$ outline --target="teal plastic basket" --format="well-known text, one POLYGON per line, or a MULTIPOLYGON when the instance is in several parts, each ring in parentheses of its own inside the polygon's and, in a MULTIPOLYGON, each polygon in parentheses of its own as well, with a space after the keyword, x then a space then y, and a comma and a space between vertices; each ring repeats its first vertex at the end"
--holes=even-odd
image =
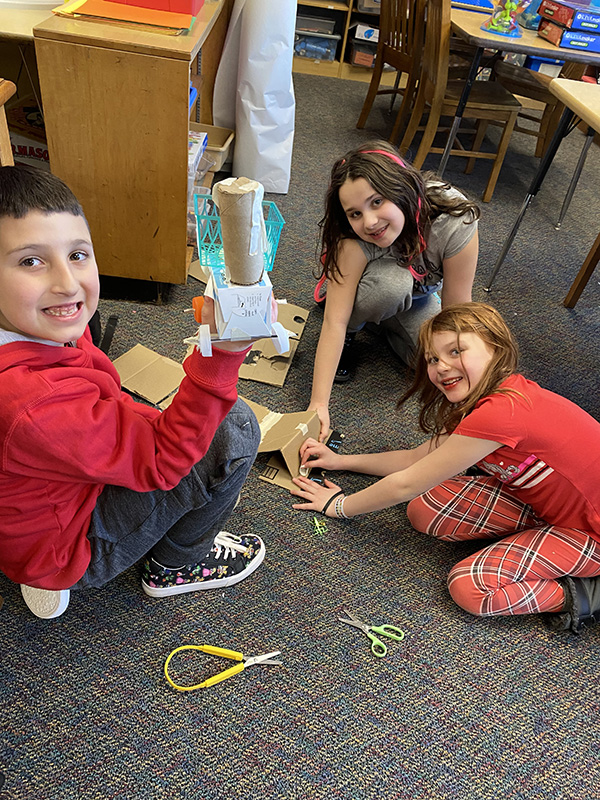
MULTIPOLYGON (((197 223, 197 237, 199 261, 202 266, 213 267, 224 267, 224 261, 220 217, 213 201, 211 195, 194 194, 194 206, 197 223)), ((266 271, 272 270, 282 228, 285 222, 275 203, 270 201, 264 201, 262 205, 267 239, 267 248, 264 254, 266 271)))

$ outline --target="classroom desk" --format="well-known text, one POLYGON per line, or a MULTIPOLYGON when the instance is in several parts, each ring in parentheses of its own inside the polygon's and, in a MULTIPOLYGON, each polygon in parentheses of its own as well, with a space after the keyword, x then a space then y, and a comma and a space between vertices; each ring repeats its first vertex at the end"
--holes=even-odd
POLYGON ((8 40, 33 41, 33 27, 41 23, 51 16, 51 6, 43 10, 29 9, 0 9, 0 40, 8 40))
POLYGON ((473 82, 478 72, 483 51, 487 49, 555 59, 559 58, 575 62, 600 65, 600 53, 559 48, 538 36, 536 31, 521 28, 522 37, 518 38, 507 37, 483 31, 480 26, 489 16, 482 13, 452 8, 451 13, 452 32, 464 41, 477 48, 456 110, 454 119, 437 172, 441 176, 446 168, 451 149, 457 133, 473 82))
MULTIPOLYGON (((543 183, 544 178, 563 139, 571 129, 575 118, 582 120, 595 131, 600 131, 600 85, 583 82, 557 78, 550 83, 550 91, 564 104, 565 108, 557 129, 532 182, 512 229, 507 238, 495 265, 486 290, 489 290, 514 240, 527 209, 543 183)), ((563 302, 566 307, 573 308, 600 259, 600 234, 593 245, 587 257, 563 302)))
POLYGON ((186 283, 191 248, 187 248, 187 155, 190 73, 202 49, 201 122, 211 122, 212 113, 212 79, 219 61, 232 3, 228 0, 206 0, 190 33, 178 36, 89 20, 67 19, 54 15, 33 29, 49 151, 52 171, 68 184, 82 204, 91 228, 100 274, 175 284, 186 283))

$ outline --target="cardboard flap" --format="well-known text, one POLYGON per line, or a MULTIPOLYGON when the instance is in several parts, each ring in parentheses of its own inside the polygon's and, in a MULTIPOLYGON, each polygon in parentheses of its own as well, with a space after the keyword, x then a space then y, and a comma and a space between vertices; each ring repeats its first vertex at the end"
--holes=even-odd
POLYGON ((182 365, 175 361, 160 355, 138 343, 129 351, 116 359, 113 363, 119 374, 123 388, 142 397, 152 403, 157 404, 177 389, 185 374, 182 365))
POLYGON ((303 441, 309 437, 317 438, 320 431, 320 423, 316 412, 310 411, 283 413, 274 412, 265 407, 242 397, 254 412, 261 428, 261 441, 258 452, 275 452, 273 458, 278 461, 277 469, 272 471, 273 479, 268 481, 287 488, 291 485, 291 478, 299 475, 300 460, 299 449, 303 441))
POLYGON ((290 336, 299 339, 302 334, 308 318, 309 311, 301 307, 287 303, 278 303, 278 321, 290 332, 290 336))

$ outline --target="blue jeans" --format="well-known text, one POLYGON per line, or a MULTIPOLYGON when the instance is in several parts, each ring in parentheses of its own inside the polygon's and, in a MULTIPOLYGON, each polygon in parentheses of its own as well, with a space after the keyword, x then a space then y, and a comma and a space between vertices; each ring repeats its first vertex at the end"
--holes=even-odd
POLYGON ((91 546, 91 561, 84 575, 72 589, 100 588, 149 553, 161 564, 173 567, 201 562, 210 550, 214 539, 232 511, 241 488, 254 461, 260 440, 260 430, 254 414, 244 402, 239 399, 219 427, 206 454, 173 489, 140 492, 117 486, 107 485, 98 499, 87 535, 91 546))

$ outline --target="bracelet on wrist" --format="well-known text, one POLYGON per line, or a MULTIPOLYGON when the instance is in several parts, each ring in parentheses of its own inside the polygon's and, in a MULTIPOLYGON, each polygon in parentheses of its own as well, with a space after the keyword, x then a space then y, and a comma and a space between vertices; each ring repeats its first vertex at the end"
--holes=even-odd
POLYGON ((342 490, 340 490, 329 498, 329 499, 322 508, 320 513, 321 513, 326 516, 326 512, 330 505, 338 498, 342 495, 344 494, 342 490))
POLYGON ((337 518, 346 519, 350 518, 345 514, 344 509, 344 503, 346 499, 346 495, 342 495, 336 499, 334 507, 334 511, 337 518))

